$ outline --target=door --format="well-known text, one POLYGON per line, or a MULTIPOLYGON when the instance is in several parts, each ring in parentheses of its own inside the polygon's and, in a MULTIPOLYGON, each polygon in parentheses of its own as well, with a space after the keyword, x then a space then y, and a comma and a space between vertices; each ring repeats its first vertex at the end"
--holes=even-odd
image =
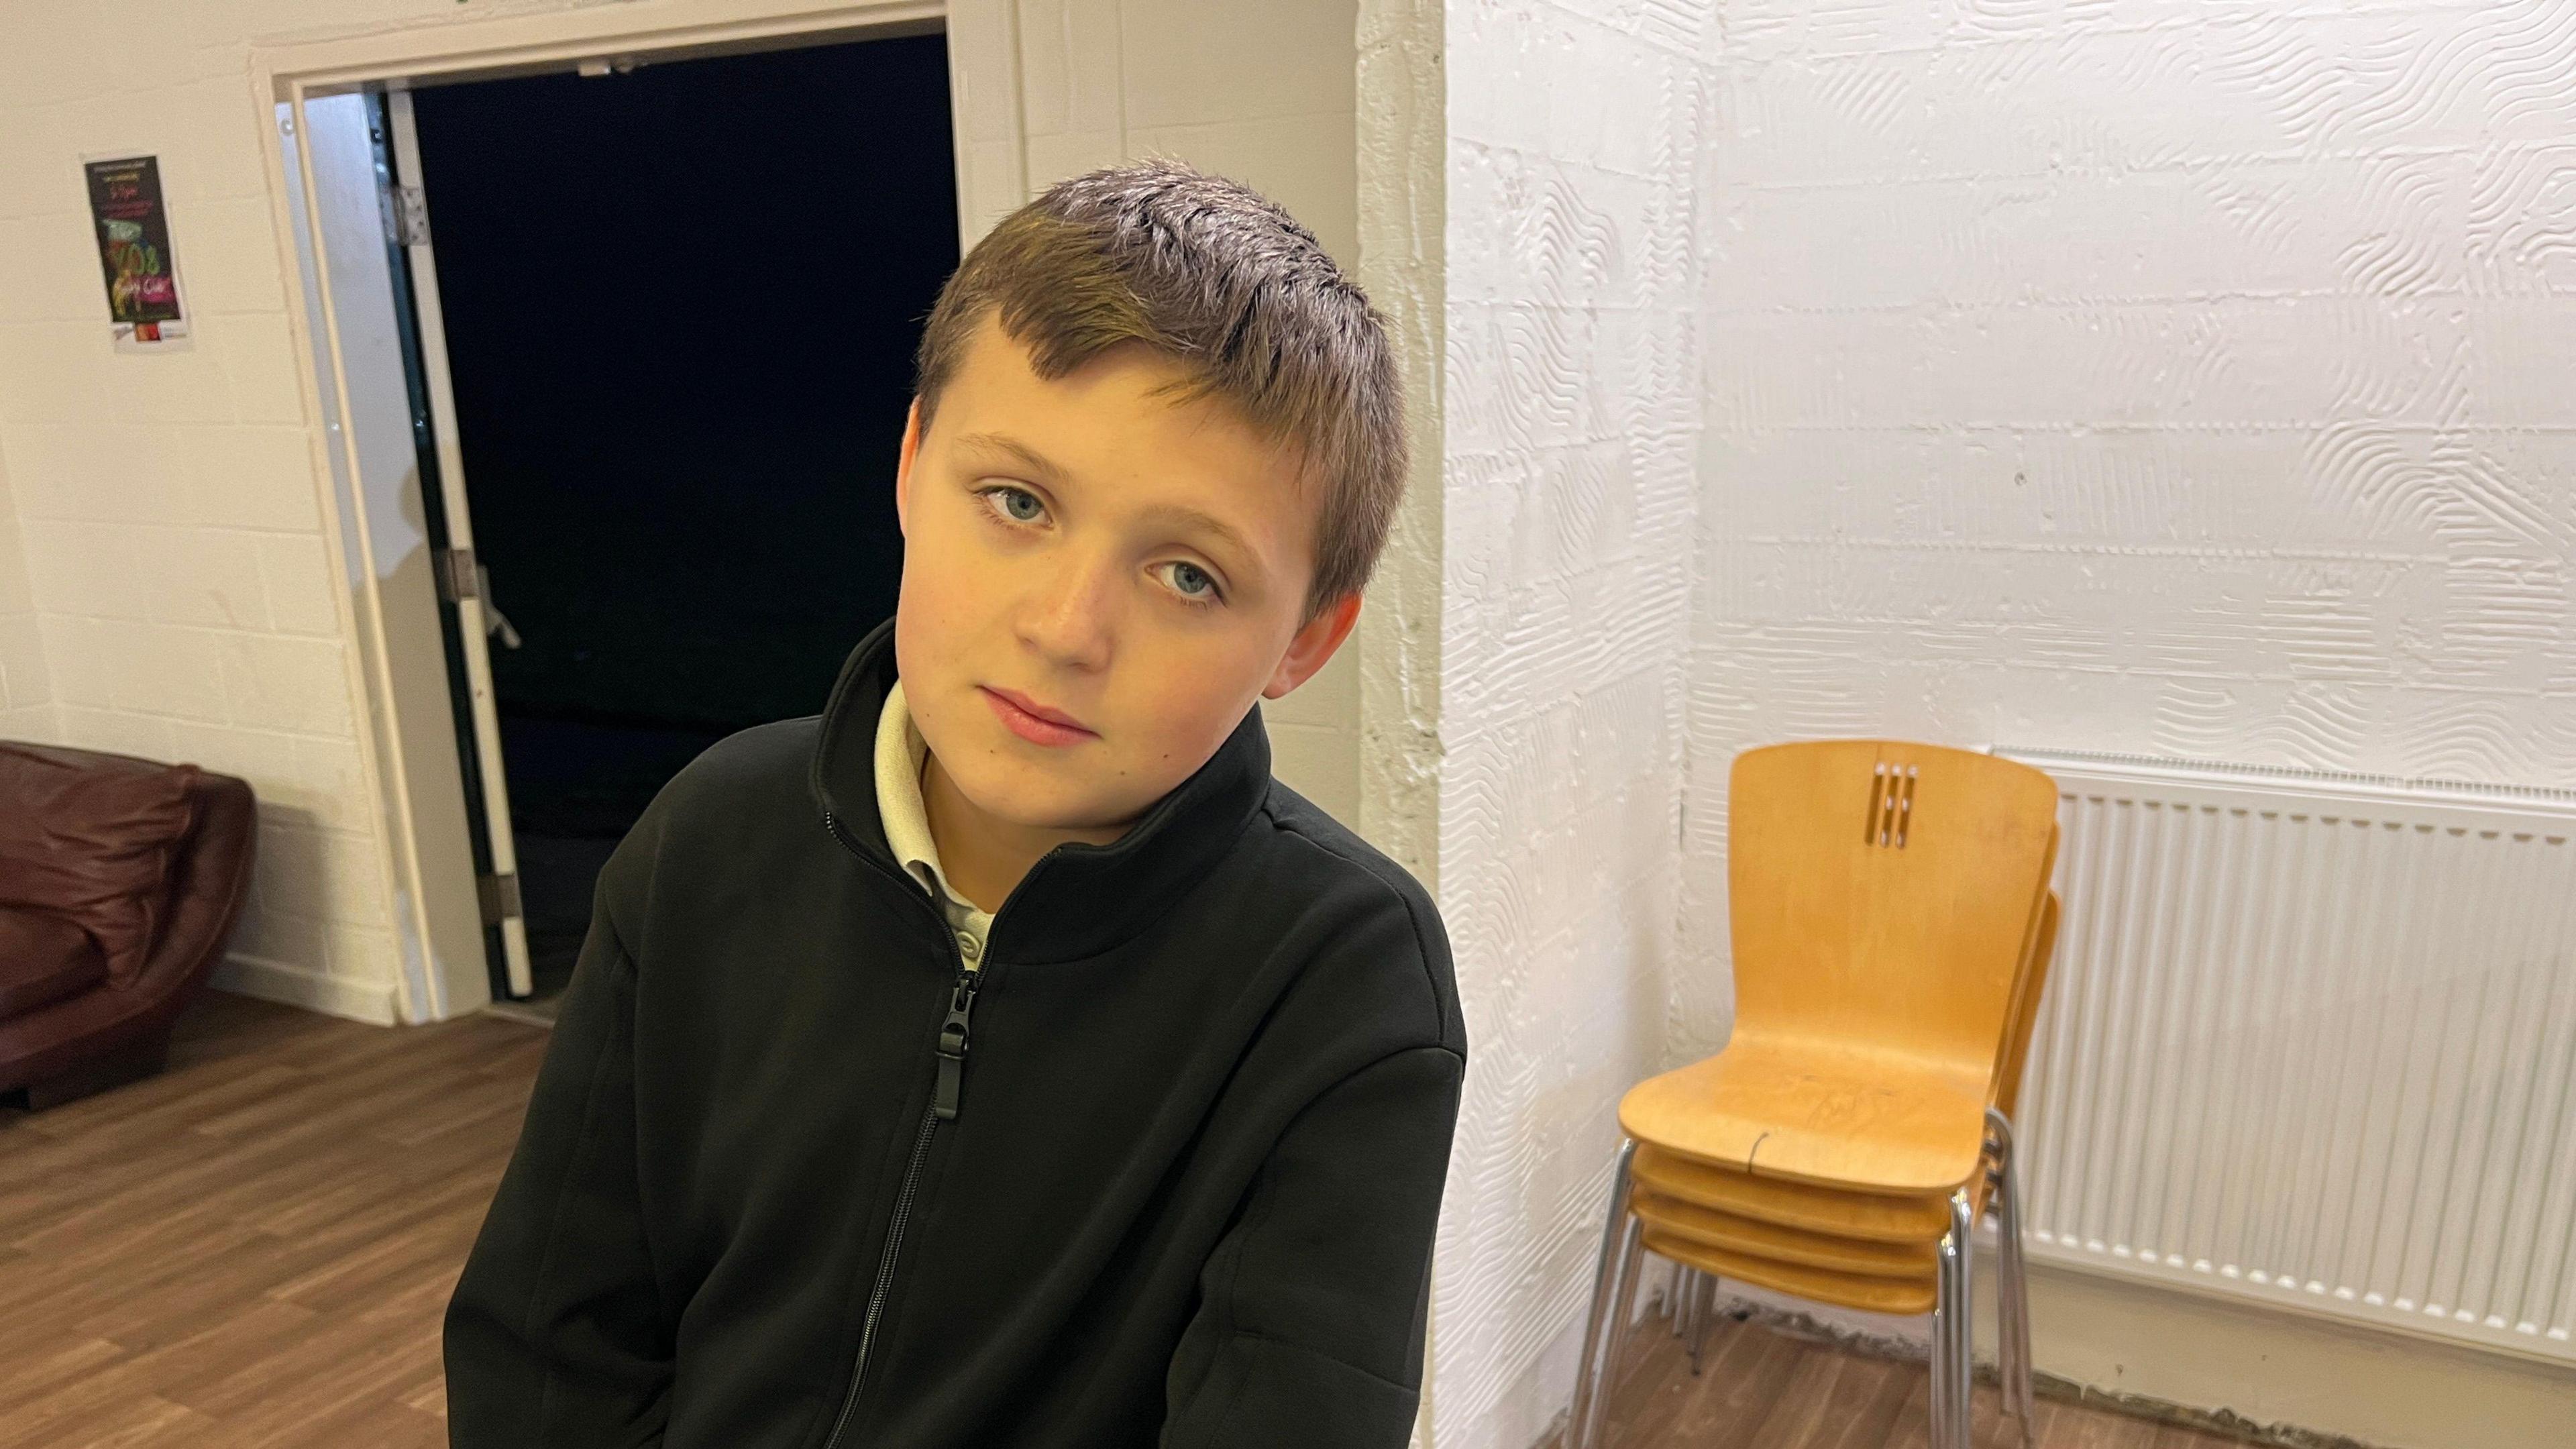
POLYGON ((447 644, 458 736, 473 823, 478 891, 484 922, 497 936, 492 985, 494 998, 525 999, 534 987, 489 651, 495 634, 514 641, 508 622, 491 605, 491 575, 477 565, 424 189, 410 93, 397 89, 378 98, 376 138, 386 236, 404 338, 424 517, 447 644))

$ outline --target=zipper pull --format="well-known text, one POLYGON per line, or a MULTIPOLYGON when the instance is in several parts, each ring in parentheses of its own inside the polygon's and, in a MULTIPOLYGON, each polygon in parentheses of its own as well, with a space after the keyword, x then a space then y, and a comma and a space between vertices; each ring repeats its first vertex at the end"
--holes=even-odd
POLYGON ((968 1046, 969 1018, 978 980, 975 972, 962 970, 952 992, 952 1004, 938 1036, 937 1050, 939 1062, 933 1110, 939 1120, 953 1120, 958 1116, 963 1062, 968 1046))

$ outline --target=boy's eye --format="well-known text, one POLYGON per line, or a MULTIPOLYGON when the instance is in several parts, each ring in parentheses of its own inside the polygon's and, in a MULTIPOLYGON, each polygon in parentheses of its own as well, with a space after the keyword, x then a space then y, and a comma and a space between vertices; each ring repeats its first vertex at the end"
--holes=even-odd
MULTIPOLYGON (((1034 508, 1040 506, 1035 496, 1022 489, 1006 487, 999 487, 986 491, 1005 495, 1004 507, 1009 508, 1008 499, 1013 496, 1025 500, 1034 508)), ((1011 515, 1020 522, 1033 521, 1035 514, 1024 516, 1015 513, 1011 515)))
POLYGON ((1214 602, 1219 596, 1212 578, 1205 571, 1186 561, 1175 561, 1169 566, 1173 569, 1177 590, 1193 602, 1214 602), (1188 588, 1183 581, 1185 576, 1196 576, 1204 588, 1204 593, 1188 588))
MULTIPOLYGON (((1174 590, 1185 602, 1195 606, 1212 606, 1223 601, 1223 594, 1207 571, 1185 560, 1176 560, 1160 566, 1174 570, 1174 590), (1188 581, 1193 578, 1198 581, 1195 587, 1188 581)), ((1003 517, 1012 523, 1031 523, 1043 512, 1043 504, 1034 494, 1022 488, 1002 483, 974 490, 976 497, 989 500, 997 495, 1002 499, 1003 517), (1036 512, 1025 515, 1013 509, 1010 500, 1014 498, 1025 500, 1036 512)))

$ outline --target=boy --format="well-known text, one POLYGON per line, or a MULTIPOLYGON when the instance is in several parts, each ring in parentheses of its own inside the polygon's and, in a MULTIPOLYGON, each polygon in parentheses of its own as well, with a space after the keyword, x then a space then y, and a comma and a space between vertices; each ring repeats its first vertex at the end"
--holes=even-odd
POLYGON ((926 326, 895 491, 907 551, 896 616, 857 643, 820 715, 747 729, 712 747, 665 786, 612 856, 517 1148, 447 1310, 445 1352, 454 1445, 787 1449, 1050 1445, 1403 1446, 1416 1413, 1432 1241, 1466 1050, 1442 920, 1415 879, 1273 778, 1259 706, 1307 680, 1347 637, 1403 483, 1402 399, 1381 322, 1302 226, 1254 192, 1172 163, 1148 163, 1075 177, 1001 223, 950 278, 926 326))

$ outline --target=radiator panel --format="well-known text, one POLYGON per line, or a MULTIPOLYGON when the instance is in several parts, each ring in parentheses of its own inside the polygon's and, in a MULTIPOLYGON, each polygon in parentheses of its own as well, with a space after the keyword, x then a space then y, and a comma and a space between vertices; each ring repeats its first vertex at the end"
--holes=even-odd
POLYGON ((2434 785, 2002 749, 2053 774, 2061 787, 2061 934, 2020 1101, 2030 1252, 2054 1261, 2576 1364, 2576 845, 2576 793, 2434 785))

